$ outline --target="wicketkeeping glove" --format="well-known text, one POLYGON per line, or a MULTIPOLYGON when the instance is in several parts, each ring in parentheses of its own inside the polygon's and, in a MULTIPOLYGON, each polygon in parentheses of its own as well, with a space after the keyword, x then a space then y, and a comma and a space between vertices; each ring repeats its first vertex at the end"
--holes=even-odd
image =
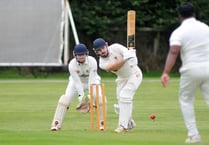
POLYGON ((84 101, 80 102, 77 106, 76 109, 78 112, 85 113, 89 112, 90 108, 90 102, 88 101, 84 101))

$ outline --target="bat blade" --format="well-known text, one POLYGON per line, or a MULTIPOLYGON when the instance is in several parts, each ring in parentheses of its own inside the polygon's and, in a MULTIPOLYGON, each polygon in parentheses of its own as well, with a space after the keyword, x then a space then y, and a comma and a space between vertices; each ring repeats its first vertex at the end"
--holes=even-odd
POLYGON ((135 31, 136 15, 136 11, 132 10, 129 10, 127 14, 127 48, 130 49, 135 49, 135 31))

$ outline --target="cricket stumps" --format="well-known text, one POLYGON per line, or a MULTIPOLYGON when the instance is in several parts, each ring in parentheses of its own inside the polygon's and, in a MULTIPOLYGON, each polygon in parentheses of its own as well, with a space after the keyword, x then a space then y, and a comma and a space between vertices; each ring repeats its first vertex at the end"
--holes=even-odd
POLYGON ((95 129, 95 123, 96 125, 96 129, 99 130, 106 130, 106 99, 104 87, 104 84, 91 84, 90 87, 90 129, 93 130, 95 129), (96 113, 96 118, 95 116, 96 113), (101 117, 102 114, 102 119, 101 117), (96 123, 95 121, 96 119, 96 123))

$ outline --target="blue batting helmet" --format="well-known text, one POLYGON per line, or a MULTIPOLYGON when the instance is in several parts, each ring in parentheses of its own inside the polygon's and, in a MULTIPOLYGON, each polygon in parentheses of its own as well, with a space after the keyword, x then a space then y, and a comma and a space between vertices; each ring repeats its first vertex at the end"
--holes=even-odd
POLYGON ((73 54, 75 55, 84 54, 88 55, 89 52, 86 46, 87 45, 82 44, 78 44, 74 47, 73 54))
POLYGON ((106 44, 105 40, 102 38, 98 38, 94 40, 93 43, 93 50, 96 51, 101 48, 103 48, 106 44))

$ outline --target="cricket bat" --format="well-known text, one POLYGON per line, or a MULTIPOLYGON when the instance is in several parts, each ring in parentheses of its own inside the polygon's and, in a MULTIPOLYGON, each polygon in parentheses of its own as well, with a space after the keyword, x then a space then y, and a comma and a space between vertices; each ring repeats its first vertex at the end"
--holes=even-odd
POLYGON ((132 10, 129 10, 127 14, 127 48, 130 49, 135 49, 135 31, 136 15, 136 11, 132 10))

